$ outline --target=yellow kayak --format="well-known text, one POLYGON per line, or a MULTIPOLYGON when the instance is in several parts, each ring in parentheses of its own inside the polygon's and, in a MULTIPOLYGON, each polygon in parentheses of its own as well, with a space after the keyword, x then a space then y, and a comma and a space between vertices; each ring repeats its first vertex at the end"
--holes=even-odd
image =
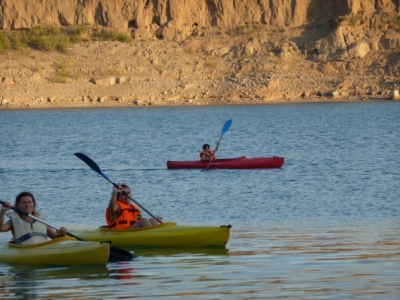
POLYGON ((0 262, 10 264, 37 265, 50 266, 48 265, 67 266, 76 265, 99 264, 106 264, 109 258, 110 246, 106 243, 99 243, 80 241, 70 237, 64 237, 47 241, 43 243, 28 245, 17 245, 10 242, 7 242, 0 244, 0 262))
POLYGON ((111 229, 102 226, 97 229, 74 231, 74 234, 78 235, 84 240, 100 242, 110 242, 112 246, 119 247, 160 247, 183 248, 221 247, 225 246, 229 239, 231 225, 213 226, 181 226, 174 222, 167 222, 155 226, 142 228, 128 229, 111 229))

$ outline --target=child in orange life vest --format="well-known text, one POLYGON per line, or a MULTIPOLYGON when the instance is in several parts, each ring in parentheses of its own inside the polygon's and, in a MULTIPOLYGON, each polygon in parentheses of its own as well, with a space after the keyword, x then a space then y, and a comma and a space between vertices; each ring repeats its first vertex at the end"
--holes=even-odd
MULTIPOLYGON (((111 228, 119 229, 136 228, 153 226, 159 224, 159 221, 153 218, 149 219, 143 218, 139 209, 136 205, 131 204, 129 196, 131 192, 130 188, 125 184, 121 184, 118 189, 114 187, 113 188, 109 205, 106 211, 106 219, 108 227, 111 228)), ((157 219, 162 220, 162 217, 157 219)))
POLYGON ((202 148, 203 148, 203 150, 200 154, 200 161, 208 161, 212 160, 213 161, 217 160, 215 154, 218 150, 219 142, 218 142, 216 147, 214 150, 210 150, 210 145, 208 144, 204 144, 202 148))

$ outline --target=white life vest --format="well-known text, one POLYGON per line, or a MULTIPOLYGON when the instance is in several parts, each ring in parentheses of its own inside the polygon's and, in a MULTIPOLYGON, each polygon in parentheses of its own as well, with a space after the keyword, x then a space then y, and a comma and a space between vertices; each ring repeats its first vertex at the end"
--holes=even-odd
POLYGON ((14 243, 19 244, 25 245, 41 243, 47 241, 47 226, 41 222, 35 221, 32 224, 28 222, 23 221, 20 216, 17 212, 13 211, 14 212, 7 213, 7 216, 11 218, 12 222, 13 229, 14 243))

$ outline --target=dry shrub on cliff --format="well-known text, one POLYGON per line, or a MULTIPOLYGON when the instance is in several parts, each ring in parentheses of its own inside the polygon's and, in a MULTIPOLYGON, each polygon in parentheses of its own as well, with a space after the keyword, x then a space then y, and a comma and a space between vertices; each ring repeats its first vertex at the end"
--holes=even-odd
POLYGON ((117 30, 109 29, 104 29, 94 28, 91 35, 93 40, 102 41, 117 41, 125 43, 129 43, 133 40, 132 37, 127 34, 122 33, 117 30))
POLYGON ((264 30, 263 27, 255 24, 254 25, 246 26, 237 26, 233 28, 226 30, 226 34, 230 36, 238 36, 242 35, 249 36, 253 35, 262 30, 264 30))
POLYGON ((10 31, 4 30, 0 32, 0 49, 5 50, 13 49, 14 50, 18 50, 23 49, 27 47, 34 49, 48 51, 52 51, 56 50, 62 52, 66 52, 71 46, 71 42, 69 38, 60 28, 52 27, 39 27, 32 29, 26 30, 10 31))
POLYGON ((35 35, 28 43, 29 46, 36 49, 40 50, 51 51, 67 52, 70 47, 71 47, 71 43, 68 37, 61 35, 53 36, 35 35))
POLYGON ((66 52, 70 49, 72 44, 85 40, 108 41, 117 41, 125 43, 128 43, 132 41, 132 37, 127 34, 122 33, 116 30, 93 28, 82 25, 83 26, 65 27, 55 27, 51 26, 45 27, 39 27, 31 29, 17 30, 0 30, 0 54, 7 50, 20 50, 27 47, 38 50, 45 51, 53 51, 66 52))
POLYGON ((55 74, 50 78, 50 81, 56 83, 67 83, 68 78, 74 77, 73 75, 68 68, 69 64, 66 60, 62 60, 60 61, 55 63, 54 66, 56 70, 55 74))
POLYGON ((0 31, 0 54, 4 53, 4 51, 11 49, 16 50, 24 48, 28 47, 27 46, 25 39, 26 38, 21 38, 24 36, 24 32, 16 31, 0 31))
POLYGON ((3 32, 0 32, 0 54, 4 52, 5 50, 10 48, 11 46, 11 44, 9 40, 4 34, 3 32))

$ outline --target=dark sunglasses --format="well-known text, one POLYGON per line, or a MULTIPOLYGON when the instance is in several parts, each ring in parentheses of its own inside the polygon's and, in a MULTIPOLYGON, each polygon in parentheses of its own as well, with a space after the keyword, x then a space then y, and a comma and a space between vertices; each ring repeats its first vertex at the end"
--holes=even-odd
POLYGON ((119 192, 119 196, 129 196, 131 193, 132 192, 119 192))

